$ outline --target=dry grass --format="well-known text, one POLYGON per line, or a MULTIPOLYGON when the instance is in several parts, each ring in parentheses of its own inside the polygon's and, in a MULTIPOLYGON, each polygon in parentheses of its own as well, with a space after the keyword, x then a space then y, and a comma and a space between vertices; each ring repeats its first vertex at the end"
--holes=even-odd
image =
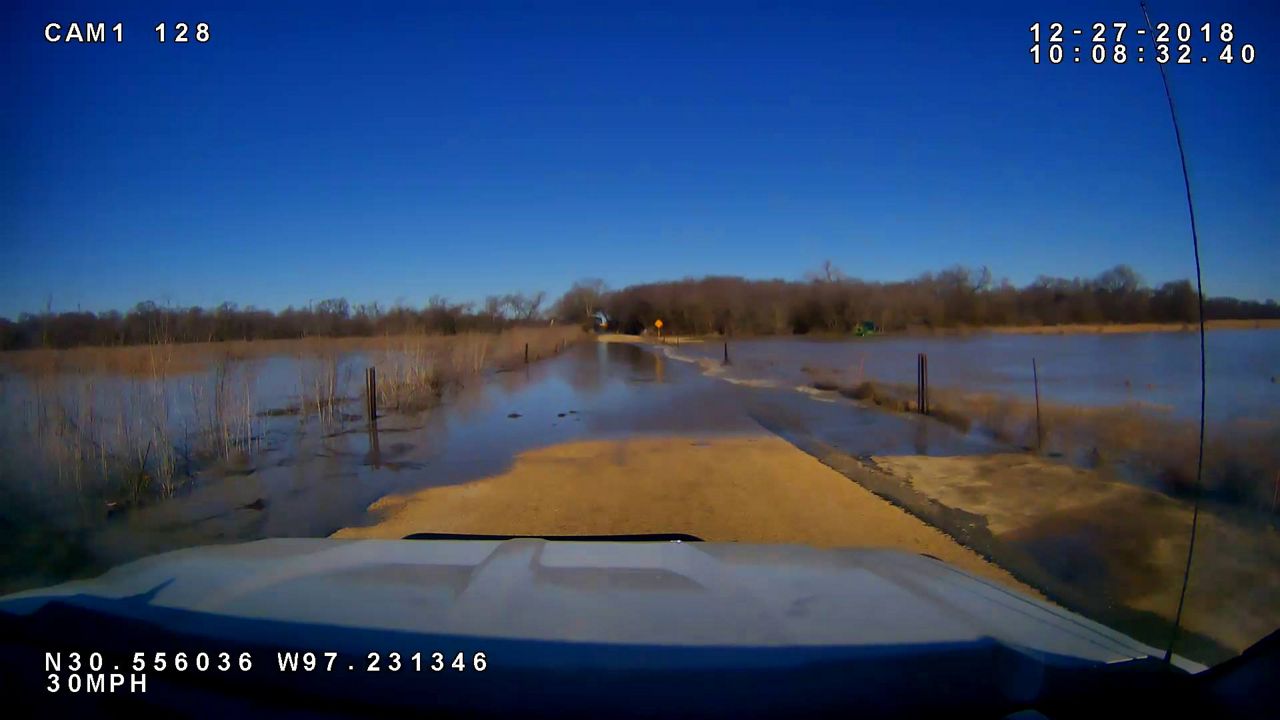
MULTIPOLYGON (((355 389, 352 376, 366 363, 379 366, 381 404, 384 411, 432 406, 448 388, 466 383, 482 373, 524 362, 524 343, 529 345, 530 362, 547 356, 586 336, 576 328, 530 328, 489 335, 352 338, 150 346, 0 353, 0 529, 7 541, 0 550, 0 592, 54 582, 99 568, 90 541, 93 529, 118 510, 178 494, 203 471, 240 472, 250 469, 262 448, 270 415, 300 415, 304 424, 316 418, 324 436, 352 415, 341 412, 355 389), (258 381, 265 357, 295 357, 298 372, 296 406, 283 408, 263 407, 265 394, 274 388, 258 381)), ((281 392, 278 375, 270 380, 281 392)))
POLYGON ((377 374, 378 402, 381 409, 404 411, 419 411, 436 405, 448 390, 464 385, 488 370, 506 370, 524 364, 526 345, 530 363, 557 353, 587 336, 577 327, 555 328, 518 328, 498 334, 473 333, 450 336, 406 336, 386 338, 368 353, 377 374))
MULTIPOLYGON (((30 376, 37 375, 98 373, 104 375, 150 377, 158 375, 164 376, 204 371, 218 354, 210 351, 213 345, 156 344, 118 347, 84 347, 65 350, 40 349, 15 351, 0 353, 0 366, 9 372, 30 376)), ((233 346, 239 343, 227 343, 218 350, 230 354, 234 353, 233 346)))
POLYGON ((194 373, 209 370, 214 363, 223 360, 237 361, 280 356, 304 357, 335 353, 340 356, 363 351, 377 351, 407 345, 421 345, 435 348, 476 343, 479 338, 498 346, 518 346, 522 354, 524 341, 530 343, 532 353, 539 350, 544 356, 559 347, 581 340, 585 333, 576 326, 514 328, 498 333, 466 333, 455 335, 428 335, 416 334, 358 337, 309 337, 297 339, 216 342, 212 343, 171 343, 110 347, 81 347, 63 350, 41 349, 0 352, 0 368, 15 374, 101 373, 107 375, 149 376, 194 373))
POLYGON ((21 448, 21 457, 5 458, 19 466, 6 468, 4 475, 36 477, 37 504, 48 505, 51 499, 73 499, 82 513, 101 514, 115 507, 174 494, 200 463, 253 452, 260 429, 254 415, 253 366, 222 359, 215 360, 213 372, 201 378, 168 375, 159 364, 150 376, 46 373, 5 380, 6 384, 20 382, 24 387, 5 390, 18 396, 13 403, 6 402, 5 441, 21 448))

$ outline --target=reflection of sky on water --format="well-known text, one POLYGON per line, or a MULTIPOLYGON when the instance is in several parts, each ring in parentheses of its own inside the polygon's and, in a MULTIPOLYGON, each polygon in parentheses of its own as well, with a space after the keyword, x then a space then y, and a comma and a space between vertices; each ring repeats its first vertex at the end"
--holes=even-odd
MULTIPOLYGON (((778 339, 731 341, 732 376, 772 378, 791 385, 808 383, 803 367, 839 369, 848 377, 858 376, 890 382, 915 383, 916 353, 928 353, 931 386, 1032 397, 1033 391, 1031 359, 1037 358, 1042 396, 1046 401, 1071 404, 1108 405, 1138 402, 1166 407, 1182 418, 1196 417, 1199 404, 1198 337, 1197 333, 1162 333, 1051 335, 976 334, 965 337, 914 337, 890 336, 842 342, 778 339)), ((1280 330, 1213 330, 1206 334, 1208 378, 1208 416, 1212 422, 1248 417, 1275 418, 1280 404, 1280 384, 1271 381, 1280 374, 1280 330)), ((721 344, 684 344, 678 351, 682 356, 720 359, 721 344)))

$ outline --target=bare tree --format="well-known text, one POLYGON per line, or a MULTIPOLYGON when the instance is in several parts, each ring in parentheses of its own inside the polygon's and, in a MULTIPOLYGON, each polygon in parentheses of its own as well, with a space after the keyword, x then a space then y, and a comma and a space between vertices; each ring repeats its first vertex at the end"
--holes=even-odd
POLYGON ((600 309, 602 299, 607 290, 606 286, 603 280, 596 278, 590 278, 577 281, 555 304, 552 311, 553 315, 558 319, 565 322, 586 323, 590 321, 595 312, 600 309))

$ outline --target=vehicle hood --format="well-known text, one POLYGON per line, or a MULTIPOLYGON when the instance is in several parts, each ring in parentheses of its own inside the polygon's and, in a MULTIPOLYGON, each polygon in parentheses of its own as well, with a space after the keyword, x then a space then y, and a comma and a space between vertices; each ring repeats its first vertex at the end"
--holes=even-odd
POLYGON ((164 623, 167 608, 234 618, 480 638, 656 646, 787 647, 911 646, 993 640, 1046 662, 1106 664, 1160 657, 1157 650, 1058 607, 970 575, 933 558, 894 550, 838 549, 722 543, 545 541, 272 539, 237 545, 202 547, 171 552, 124 565, 94 579, 0 597, 0 611, 29 615, 54 600, 164 623))

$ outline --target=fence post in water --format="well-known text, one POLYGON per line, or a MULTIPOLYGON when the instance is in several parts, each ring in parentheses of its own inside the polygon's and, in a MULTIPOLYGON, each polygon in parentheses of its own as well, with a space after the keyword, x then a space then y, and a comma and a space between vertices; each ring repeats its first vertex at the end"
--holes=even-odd
POLYGON ((731 364, 729 354, 728 348, 727 341, 724 342, 723 359, 723 365, 727 365, 731 364))
POLYGON ((927 354, 923 353, 918 353, 917 384, 917 409, 920 414, 929 415, 928 397, 928 373, 927 354))
POLYGON ((1033 366, 1033 377, 1036 411, 1037 452, 1042 449, 1042 432, 1040 406, 1040 397, 1038 385, 1038 369, 1036 360, 1033 356, 1032 362, 1033 366))
POLYGON ((524 345, 524 364, 528 365, 529 361, 529 344, 526 342, 524 345))
POLYGON ((367 418, 370 423, 376 423, 377 413, 376 380, 376 369, 373 367, 368 367, 365 372, 365 385, 367 418))

